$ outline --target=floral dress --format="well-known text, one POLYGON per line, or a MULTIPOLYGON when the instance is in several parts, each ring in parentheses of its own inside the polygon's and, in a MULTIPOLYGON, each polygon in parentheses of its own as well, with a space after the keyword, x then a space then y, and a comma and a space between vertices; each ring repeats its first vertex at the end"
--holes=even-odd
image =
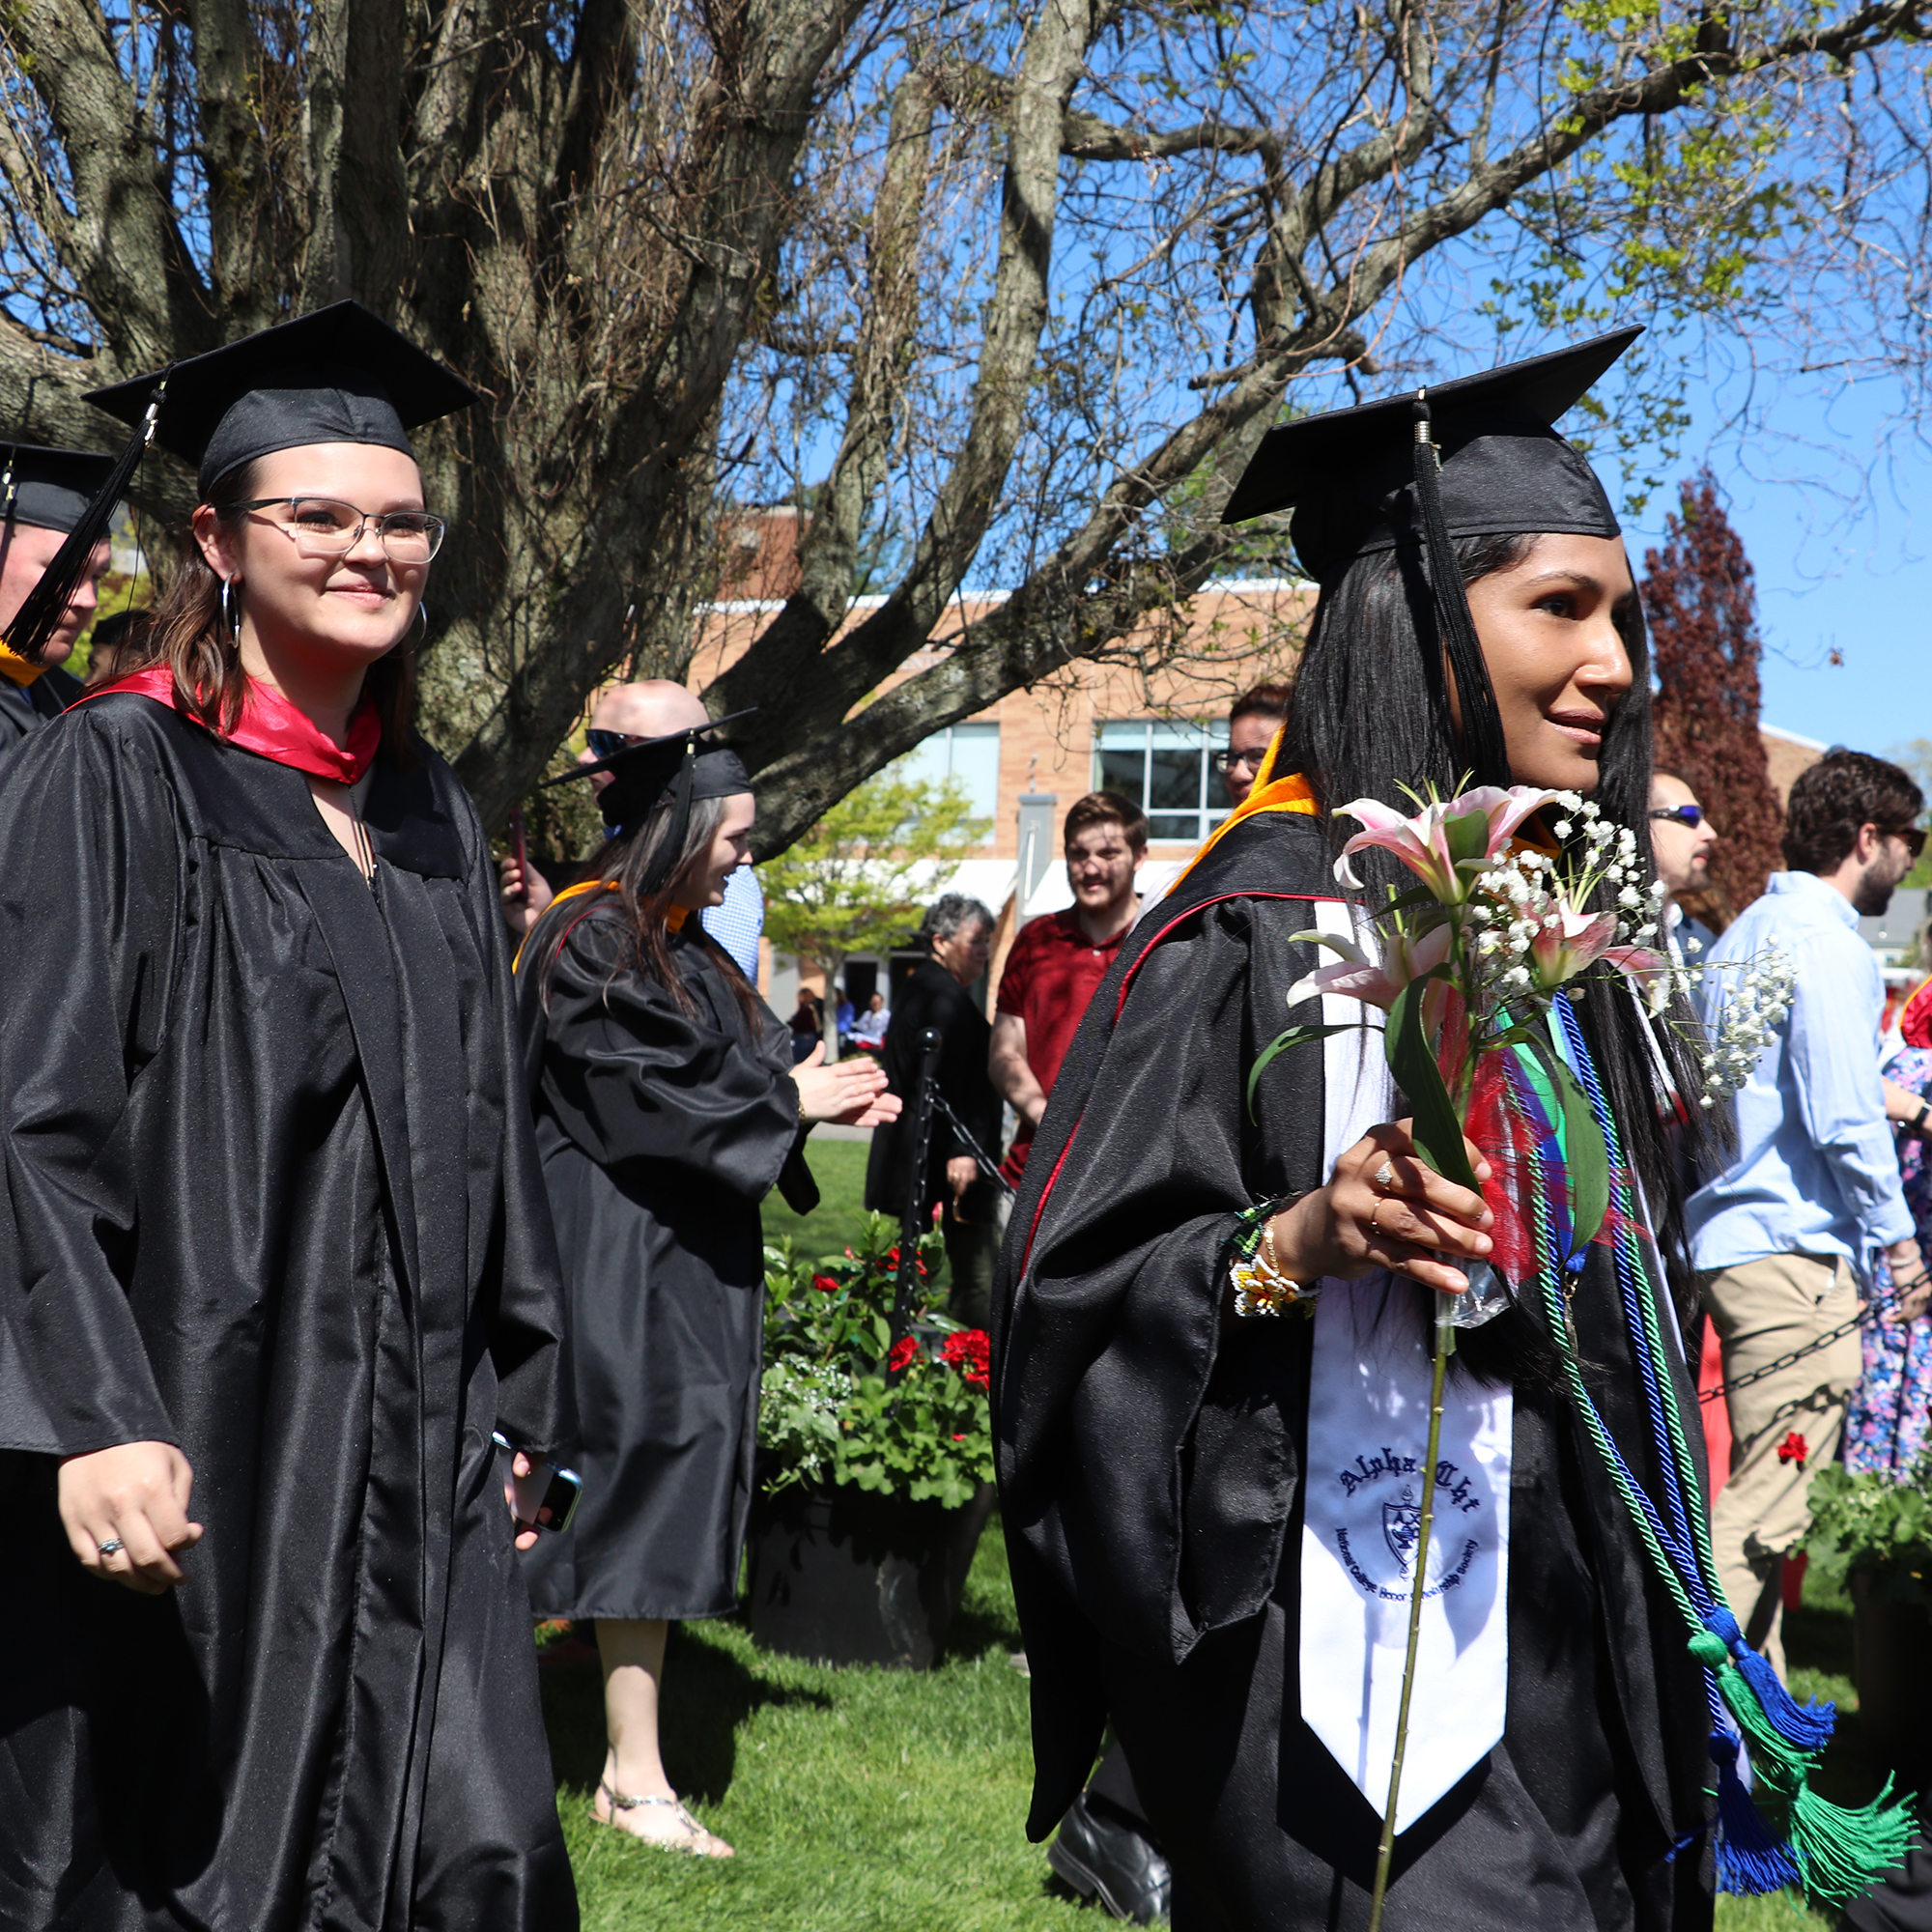
MULTIPOLYGON (((1904 1471, 1926 1442, 1932 1401, 1932 1312, 1903 1326, 1877 1320, 1862 1328, 1862 1377, 1851 1399, 1845 1424, 1843 1457, 1848 1472, 1904 1471)), ((1907 1043, 1883 1064, 1886 1077, 1922 1096, 1932 1092, 1932 982, 1927 982, 1901 1012, 1901 1029, 1907 1043)), ((1928 1143, 1916 1133, 1897 1132, 1903 1191, 1921 1245, 1932 1242, 1932 1167, 1927 1164, 1928 1143)), ((1874 1283, 1878 1294, 1889 1293, 1892 1280, 1882 1255, 1875 1261, 1874 1283)))

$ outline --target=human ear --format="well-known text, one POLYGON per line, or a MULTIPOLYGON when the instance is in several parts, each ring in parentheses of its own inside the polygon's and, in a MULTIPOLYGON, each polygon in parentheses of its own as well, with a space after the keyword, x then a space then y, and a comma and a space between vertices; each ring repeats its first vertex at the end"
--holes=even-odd
POLYGON ((192 535, 206 562, 224 582, 238 579, 240 574, 239 559, 233 555, 228 532, 222 526, 218 513, 212 505, 202 504, 194 510, 191 520, 192 535))

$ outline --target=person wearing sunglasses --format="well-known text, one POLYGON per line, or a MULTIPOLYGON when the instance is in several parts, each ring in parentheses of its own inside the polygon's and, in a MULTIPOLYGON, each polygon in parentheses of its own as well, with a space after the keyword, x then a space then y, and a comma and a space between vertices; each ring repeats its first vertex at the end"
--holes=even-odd
POLYGON ((1705 1022, 1716 1032, 1732 986, 1776 946, 1795 977, 1789 1007, 1736 1098, 1737 1155, 1686 1205, 1693 1259, 1720 1343, 1733 1443, 1729 1475, 1713 1510, 1712 1539, 1724 1593, 1751 1643, 1783 1671, 1780 1628, 1782 1560, 1807 1534, 1811 1478, 1834 1459, 1862 1357, 1857 1331, 1802 1352, 1846 1324, 1874 1291, 1870 1258, 1881 1254, 1899 1296, 1882 1317, 1891 1324, 1916 1319, 1929 1300, 1924 1266, 1901 1181, 1875 1049, 1885 989, 1876 955, 1859 932, 1859 918, 1882 914, 1922 847, 1920 788, 1896 765, 1857 752, 1835 751, 1799 777, 1789 796, 1782 844, 1787 867, 1728 929, 1696 992, 1705 1022))
POLYGON ((1680 895, 1707 892, 1711 884, 1709 859, 1719 836, 1690 786, 1674 773, 1654 772, 1650 791, 1649 829, 1657 873, 1668 892, 1663 923, 1669 950, 1678 965, 1696 966, 1706 957, 1718 935, 1679 904, 1680 895))
MULTIPOLYGON (((689 695, 681 685, 666 680, 645 680, 611 687, 596 700, 579 764, 598 763, 672 728, 688 707, 689 695)), ((753 867, 744 867, 728 875, 723 905, 706 908, 700 916, 704 929, 737 965, 749 982, 756 985, 765 903, 753 867)), ((534 865, 512 850, 499 864, 499 882, 504 920, 515 941, 525 938, 554 896, 550 883, 534 865)), ((593 789, 600 792, 610 781, 610 774, 599 772, 589 778, 593 789)))

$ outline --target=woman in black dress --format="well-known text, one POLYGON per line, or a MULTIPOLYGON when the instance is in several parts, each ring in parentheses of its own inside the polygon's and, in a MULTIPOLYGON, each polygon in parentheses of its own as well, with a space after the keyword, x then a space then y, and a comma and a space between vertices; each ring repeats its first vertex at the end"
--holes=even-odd
MULTIPOLYGON (((559 1362, 561 1289, 522 1092, 494 869, 471 804, 443 762, 409 729, 410 639, 440 533, 404 429, 469 403, 468 387, 347 302, 171 371, 157 437, 201 470, 190 548, 129 675, 70 711, 19 750, 0 789, 0 968, 9 988, 0 1020, 0 1492, 15 1542, 0 1613, 1 1925, 110 1930, 468 1927, 552 1932, 577 1924, 495 1431, 518 1444, 523 1471, 568 1434, 559 1362)), ((152 378, 103 400, 138 418, 152 378)))
POLYGON ((683 716, 665 719, 667 733, 572 776, 611 775, 598 801, 613 838, 583 881, 560 895, 532 930, 518 959, 521 1012, 539 1148, 569 1288, 571 1370, 582 1418, 583 1498, 572 1529, 535 1551, 526 1567, 539 1614, 596 1620, 610 1747, 592 1814, 653 1843, 710 1857, 731 1855, 678 1801, 660 1761, 657 1712, 668 1622, 731 1613, 753 1481, 764 1298, 759 1203, 776 1186, 802 1212, 817 1200, 800 1150, 813 1121, 881 1123, 898 1112, 876 1063, 864 1057, 825 1066, 821 1045, 794 1069, 790 1036, 695 916, 723 900, 725 878, 746 861, 755 807, 736 754, 698 749, 710 724, 695 697, 683 716))

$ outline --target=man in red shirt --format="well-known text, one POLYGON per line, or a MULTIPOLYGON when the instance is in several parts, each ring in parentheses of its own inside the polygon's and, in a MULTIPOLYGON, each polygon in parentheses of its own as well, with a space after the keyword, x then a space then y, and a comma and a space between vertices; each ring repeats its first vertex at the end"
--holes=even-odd
POLYGON ((1019 1116, 1019 1127, 1001 1168, 1006 1179, 1017 1186, 1050 1091, 1089 1003, 1140 912, 1134 878, 1147 854, 1148 821, 1141 810, 1117 793, 1100 790, 1073 803, 1064 827, 1064 850, 1075 905, 1065 911, 1036 919, 1023 927, 1012 946, 1000 980, 988 1067, 993 1083, 1019 1116))

